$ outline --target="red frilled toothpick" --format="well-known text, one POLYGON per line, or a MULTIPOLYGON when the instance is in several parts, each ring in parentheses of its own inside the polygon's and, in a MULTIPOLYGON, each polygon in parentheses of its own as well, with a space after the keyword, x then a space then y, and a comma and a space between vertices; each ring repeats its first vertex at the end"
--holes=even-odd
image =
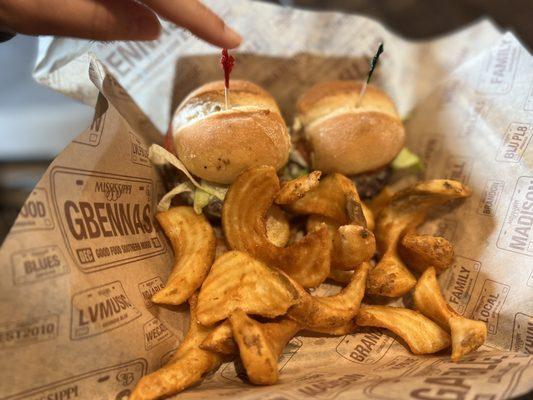
POLYGON ((228 51, 225 47, 222 51, 221 61, 221 65, 224 71, 225 85, 225 106, 227 110, 230 106, 229 97, 229 87, 230 75, 233 68, 235 62, 235 58, 227 53, 228 51))

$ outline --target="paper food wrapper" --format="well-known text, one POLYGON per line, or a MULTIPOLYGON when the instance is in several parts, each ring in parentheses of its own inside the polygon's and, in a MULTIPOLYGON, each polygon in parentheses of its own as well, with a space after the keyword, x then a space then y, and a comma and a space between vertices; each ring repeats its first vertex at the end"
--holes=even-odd
MULTIPOLYGON (((392 96, 406 120, 409 148, 421 156, 427 167, 421 178, 452 178, 468 184, 475 194, 460 206, 426 224, 423 230, 449 238, 455 245, 455 263, 439 278, 447 301, 459 314, 486 322, 488 329, 487 345, 457 364, 450 362, 449 355, 414 356, 393 335, 378 329, 360 329, 355 334, 339 337, 306 334, 293 338, 280 358, 280 382, 274 386, 257 388, 243 382, 242 368, 230 362, 199 384, 179 394, 179 398, 304 399, 350 399, 362 397, 376 399, 502 399, 524 394, 533 388, 533 165, 533 152, 528 148, 533 132, 533 58, 512 34, 502 34, 486 20, 446 37, 426 42, 408 42, 367 18, 336 13, 315 13, 237 0, 225 5, 213 1, 209 4, 247 39, 238 52, 234 78, 249 78, 270 90, 280 103, 287 122, 292 120, 296 96, 318 80, 362 78, 367 73, 368 59, 382 40, 386 46, 374 81, 392 96)), ((0 312, 0 399, 125 399, 141 376, 163 366, 182 339, 188 323, 186 307, 170 308, 153 305, 149 298, 165 284, 173 258, 172 250, 154 220, 155 205, 164 192, 163 181, 146 156, 149 144, 160 142, 174 107, 190 90, 211 79, 220 79, 219 51, 175 27, 165 22, 163 36, 153 43, 94 43, 64 39, 42 40, 35 75, 40 82, 95 106, 94 122, 57 157, 28 198, 1 250, 0 312)))

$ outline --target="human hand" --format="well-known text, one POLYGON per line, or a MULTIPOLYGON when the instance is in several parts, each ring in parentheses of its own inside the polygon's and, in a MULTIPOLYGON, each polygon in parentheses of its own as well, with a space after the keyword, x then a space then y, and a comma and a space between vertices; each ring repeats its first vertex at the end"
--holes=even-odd
POLYGON ((198 0, 142 0, 142 3, 135 0, 0 0, 0 31, 16 32, 31 35, 51 35, 73 37, 107 41, 116 40, 153 40, 159 36, 161 28, 156 15, 187 29, 200 38, 219 47, 236 48, 242 40, 240 36, 198 0))

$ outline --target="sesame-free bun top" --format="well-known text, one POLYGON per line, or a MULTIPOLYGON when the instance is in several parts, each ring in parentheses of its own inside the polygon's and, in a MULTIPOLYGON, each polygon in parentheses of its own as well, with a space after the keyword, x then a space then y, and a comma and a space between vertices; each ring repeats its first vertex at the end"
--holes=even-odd
POLYGON ((326 173, 339 172, 349 176, 374 170, 384 166, 391 162, 404 146, 405 138, 404 127, 393 102, 383 91, 369 84, 361 103, 357 105, 363 81, 329 81, 314 85, 301 96, 297 104, 297 117, 302 126, 304 135, 310 150, 312 167, 326 173))
POLYGON ((269 165, 279 169, 285 165, 288 159, 290 147, 290 140, 285 122, 273 97, 261 87, 248 81, 234 80, 230 81, 230 108, 225 110, 224 80, 206 83, 188 95, 180 104, 174 114, 170 128, 174 150, 177 156, 192 174, 209 181, 222 184, 230 184, 241 172, 250 167, 264 165, 269 165))

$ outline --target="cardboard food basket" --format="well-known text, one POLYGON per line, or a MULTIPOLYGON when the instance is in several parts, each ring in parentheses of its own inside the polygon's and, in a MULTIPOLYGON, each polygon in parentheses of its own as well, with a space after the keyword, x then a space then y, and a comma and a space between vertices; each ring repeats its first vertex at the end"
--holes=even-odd
MULTIPOLYGON (((422 158, 426 167, 420 178, 454 178, 472 187, 473 197, 448 213, 437 216, 422 227, 424 232, 442 235, 455 243, 455 263, 439 279, 447 302, 461 315, 484 321, 489 329, 486 345, 457 364, 451 362, 448 355, 415 356, 391 334, 381 329, 360 329, 354 334, 338 337, 304 334, 291 340, 279 361, 280 383, 270 387, 254 387, 244 382, 234 363, 228 363, 177 398, 316 399, 503 399, 522 395, 533 390, 533 153, 529 146, 533 132, 533 57, 511 33, 502 33, 486 19, 449 35, 429 41, 407 41, 368 18, 338 13, 316 13, 239 0, 226 3, 206 2, 247 39, 236 54, 235 78, 251 79, 269 90, 278 101, 288 124, 292 120, 296 98, 313 83, 330 79, 364 78, 370 57, 381 40, 386 45, 374 83, 390 93, 405 121, 408 147, 422 158)), ((57 156, 30 195, 0 251, 2 278, 0 282, 0 399, 125 399, 142 376, 162 366, 176 349, 188 325, 186 307, 160 307, 151 303, 149 297, 163 286, 173 261, 172 249, 154 220, 155 207, 165 190, 157 169, 150 164, 147 151, 151 143, 160 143, 173 109, 190 90, 209 80, 221 78, 218 50, 165 22, 161 39, 148 43, 119 42, 102 44, 69 39, 42 39, 34 75, 43 84, 94 106, 94 121, 57 156)))

